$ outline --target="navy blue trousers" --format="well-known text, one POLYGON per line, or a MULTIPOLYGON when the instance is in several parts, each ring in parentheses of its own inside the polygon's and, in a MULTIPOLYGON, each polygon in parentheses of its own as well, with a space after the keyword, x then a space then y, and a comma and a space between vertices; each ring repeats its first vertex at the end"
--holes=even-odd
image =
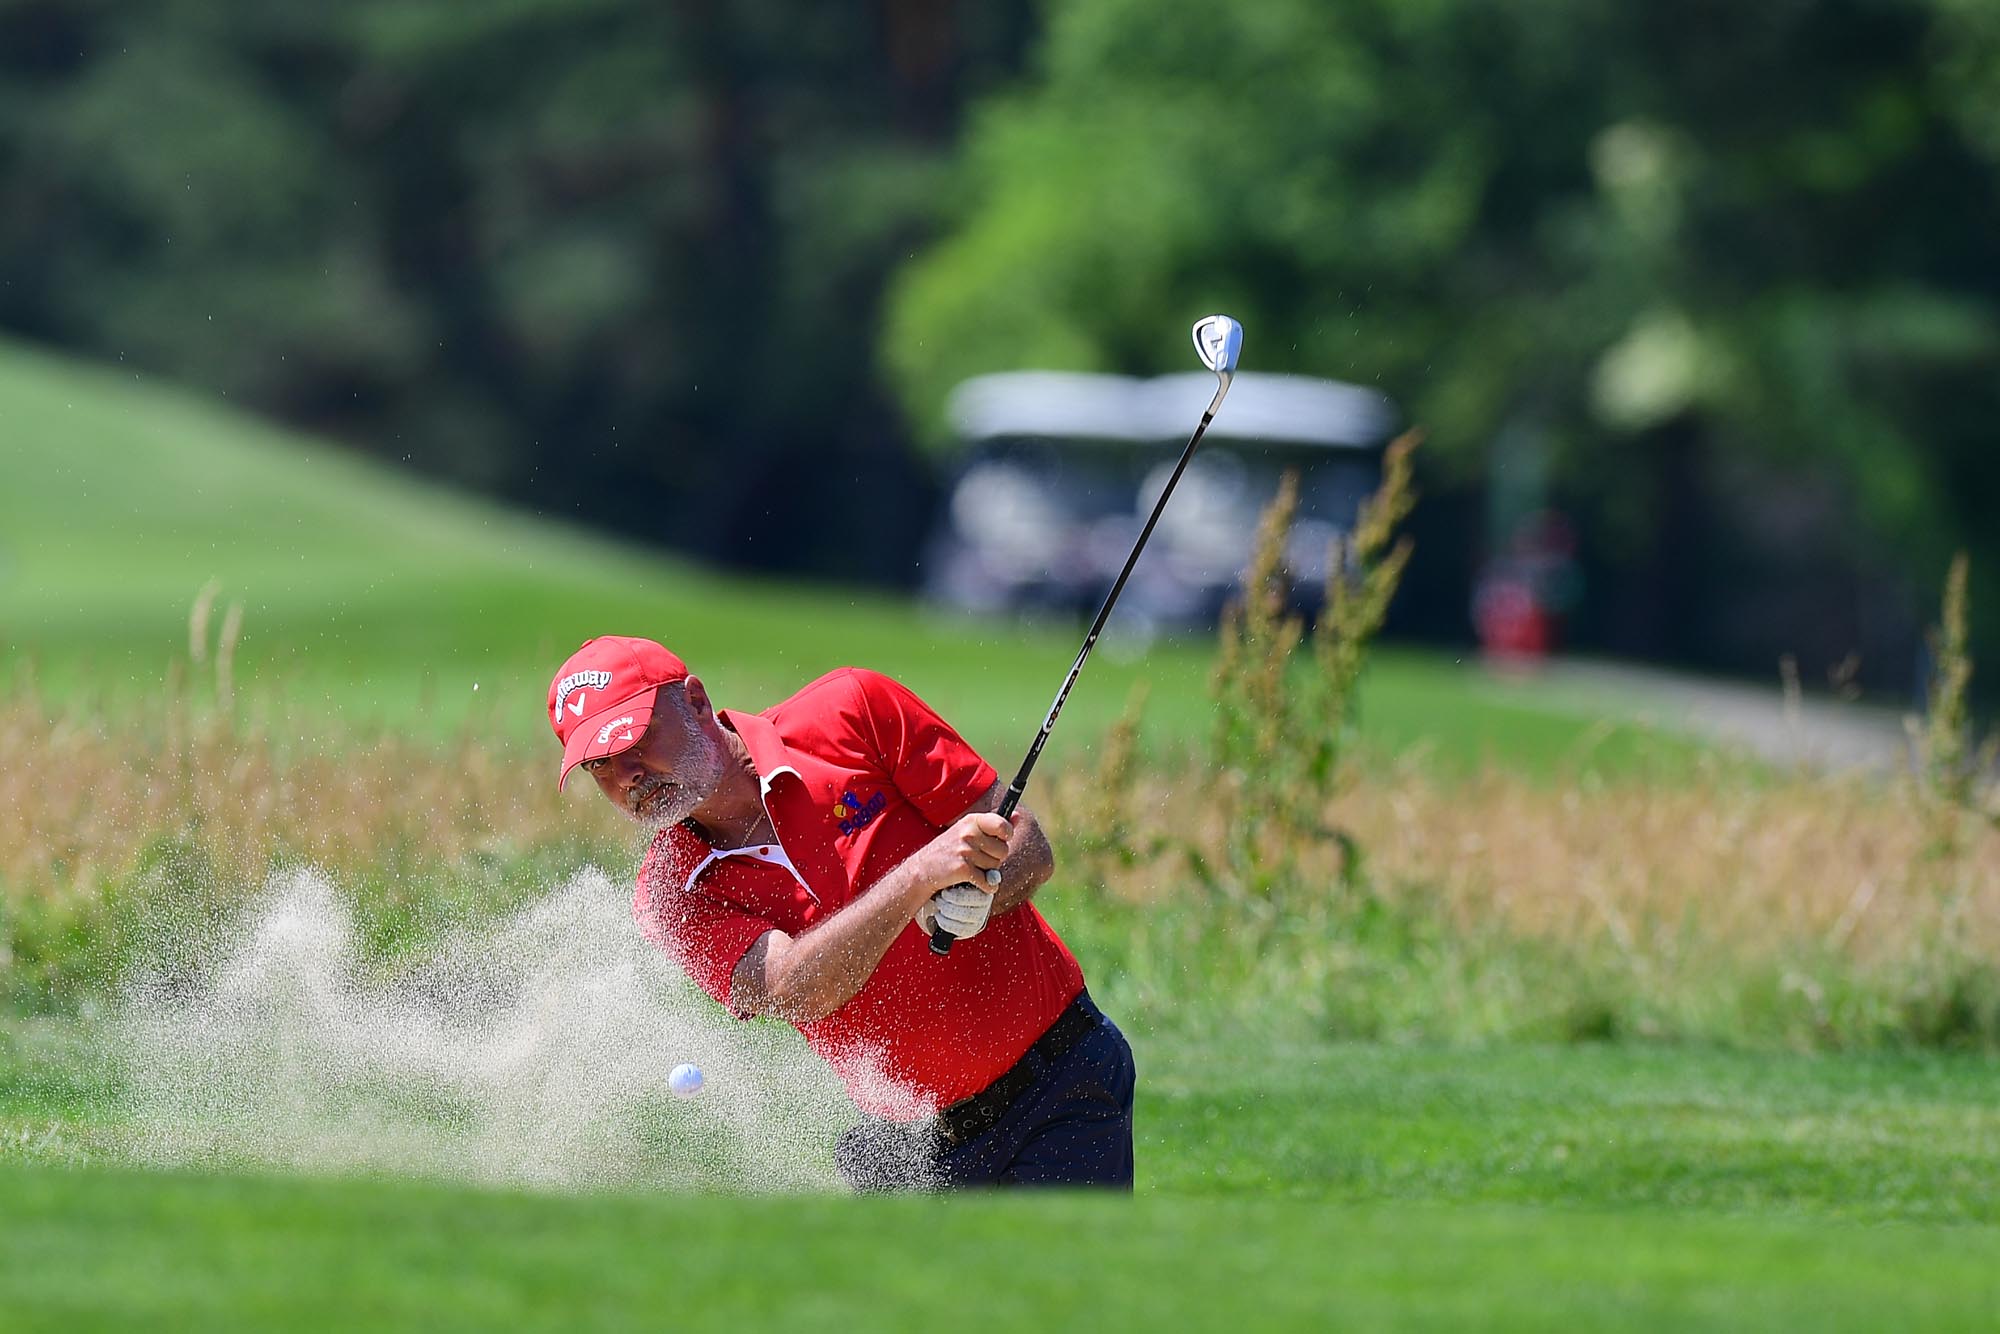
POLYGON ((1007 1108, 992 1129, 956 1145, 945 1146, 927 1123, 911 1126, 870 1118, 845 1133, 836 1148, 836 1164, 844 1180, 856 1190, 934 1190, 984 1186, 1100 1187, 1130 1190, 1133 1183, 1133 1105, 1135 1066, 1130 1046, 1115 1024, 1103 1017, 1060 1058, 1050 1063, 1031 1050, 1023 1059, 1033 1074, 1032 1082, 1007 1108))

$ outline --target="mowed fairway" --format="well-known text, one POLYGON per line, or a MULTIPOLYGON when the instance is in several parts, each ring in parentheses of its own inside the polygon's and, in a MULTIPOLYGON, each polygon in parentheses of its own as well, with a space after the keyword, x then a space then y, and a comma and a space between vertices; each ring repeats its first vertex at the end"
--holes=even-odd
POLYGON ((1064 1328, 1510 1330, 1582 1328, 1830 1330, 1989 1329, 1997 1287, 1991 1236, 1932 1224, 1888 1227, 1581 1210, 1397 1206, 1323 1207, 1285 1201, 917 1199, 534 1198, 404 1182, 322 1182, 2 1171, 0 1183, 11 1238, 0 1269, 14 1331, 120 1330, 163 1322, 174 1328, 675 1329, 1005 1329, 1064 1328))
MULTIPOLYGON (((1479 1328, 1984 1329, 2000 1301, 2000 1074, 1989 1061, 1950 1057, 1764 1058, 1672 1049, 1526 1048, 1465 1052, 1328 1045, 1263 1048, 1142 1040, 1141 1185, 1137 1199, 967 1197, 954 1199, 519 1194, 410 1180, 213 1177, 49 1165, 45 1152, 0 1168, 0 1282, 13 1330, 173 1327, 672 1328, 1041 1328, 1479 1328)), ((89 1082, 37 1064, 27 1044, 0 1053, 0 1142, 65 1141, 76 1155, 108 1130, 89 1082)))

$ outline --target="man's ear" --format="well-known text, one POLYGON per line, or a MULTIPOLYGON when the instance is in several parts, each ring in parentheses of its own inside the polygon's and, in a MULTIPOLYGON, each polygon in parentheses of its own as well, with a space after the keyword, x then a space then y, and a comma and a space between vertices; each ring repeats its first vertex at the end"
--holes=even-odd
POLYGON ((704 687, 698 677, 691 674, 684 679, 683 692, 685 698, 697 717, 712 713, 711 703, 704 687))

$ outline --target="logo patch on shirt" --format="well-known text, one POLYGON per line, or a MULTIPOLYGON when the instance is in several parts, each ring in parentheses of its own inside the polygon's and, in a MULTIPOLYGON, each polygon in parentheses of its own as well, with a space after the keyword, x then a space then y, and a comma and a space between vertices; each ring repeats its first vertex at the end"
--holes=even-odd
POLYGON ((886 795, 879 791, 863 799, 850 788, 844 791, 833 807, 832 812, 841 835, 852 835, 872 823, 886 807, 886 795))

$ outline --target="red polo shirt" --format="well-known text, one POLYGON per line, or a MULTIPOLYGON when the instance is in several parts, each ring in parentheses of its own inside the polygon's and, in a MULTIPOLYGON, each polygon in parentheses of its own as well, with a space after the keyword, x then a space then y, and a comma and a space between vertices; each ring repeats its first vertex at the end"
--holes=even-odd
MULTIPOLYGON (((971 808, 996 781, 995 770, 909 689, 878 673, 848 667, 826 675, 762 714, 718 712, 747 746, 780 848, 719 851, 685 825, 658 834, 639 873, 633 912, 643 932, 684 967, 705 991, 727 1006, 733 970, 753 943, 773 927, 795 937, 852 901, 971 808)), ((989 923, 983 932, 939 958, 914 923, 904 929, 860 991, 832 1015, 799 1027, 811 1048, 829 1062, 863 1112, 911 1121, 982 1090, 1013 1065, 1083 988, 1083 977, 1073 956, 1030 903, 989 923)))

